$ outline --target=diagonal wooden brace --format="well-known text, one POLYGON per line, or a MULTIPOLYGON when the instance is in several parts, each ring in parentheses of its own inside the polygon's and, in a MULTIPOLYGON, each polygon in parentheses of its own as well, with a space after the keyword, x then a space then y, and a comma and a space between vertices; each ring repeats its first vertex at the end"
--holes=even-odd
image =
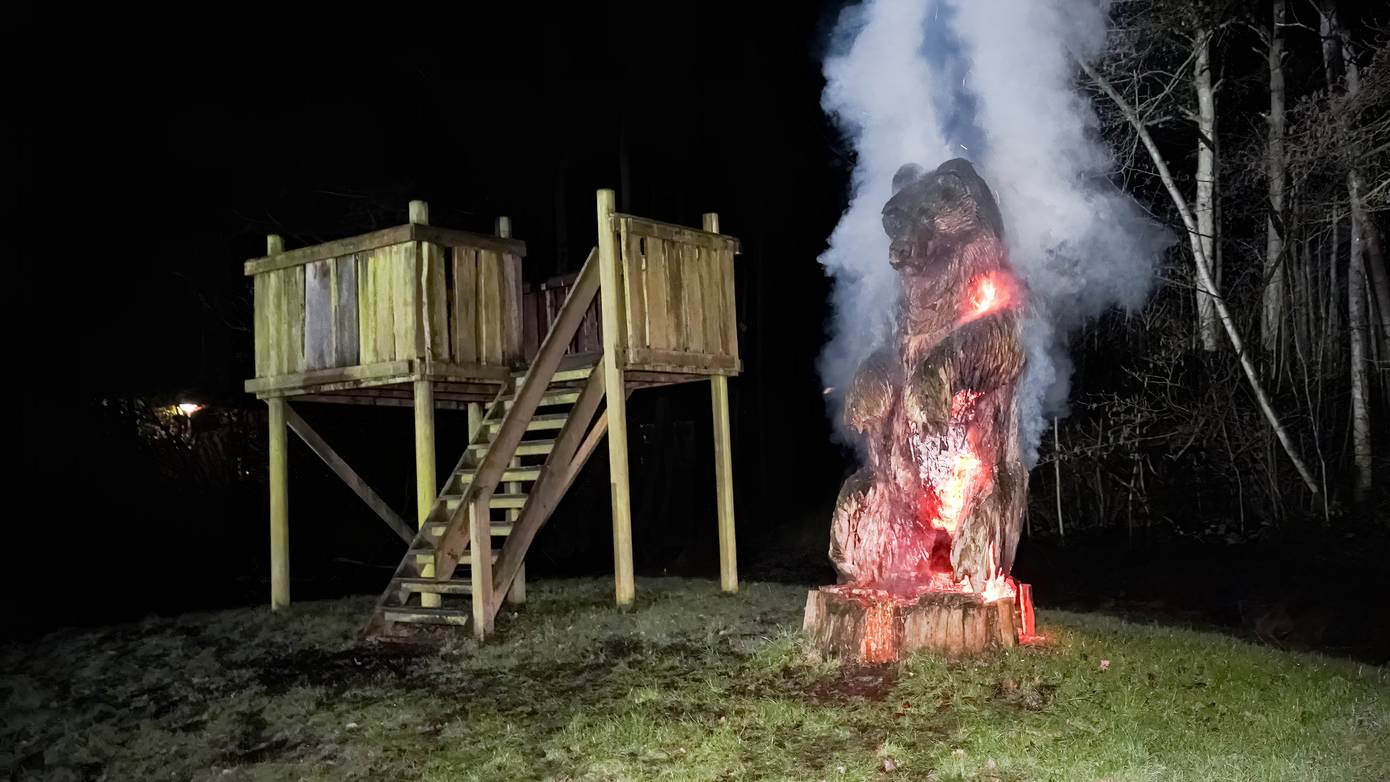
POLYGON ((323 439, 290 405, 285 404, 285 422, 335 474, 356 494, 408 545, 414 540, 416 531, 401 518, 323 439))

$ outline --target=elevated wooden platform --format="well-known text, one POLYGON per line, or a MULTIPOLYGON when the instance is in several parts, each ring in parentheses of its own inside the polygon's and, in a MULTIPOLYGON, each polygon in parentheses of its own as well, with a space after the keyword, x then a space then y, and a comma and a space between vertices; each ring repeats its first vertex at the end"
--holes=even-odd
POLYGON ((626 397, 636 388, 707 380, 711 382, 722 589, 737 590, 727 379, 740 371, 733 263, 738 241, 719 233, 717 215, 706 215, 703 231, 617 213, 612 190, 598 195, 597 246, 578 273, 530 288, 523 284, 524 243, 511 238, 510 222, 501 217, 494 236, 431 227, 424 202, 411 202, 410 224, 288 252, 278 236, 269 237, 266 256, 245 262, 254 287, 256 376, 245 385, 269 406, 272 576, 272 608, 289 603, 286 430, 295 431, 408 545, 368 627, 372 633, 390 633, 403 624, 467 625, 478 639, 487 634, 504 598, 524 602, 524 559, 528 547, 596 446, 608 436, 614 540, 616 601, 625 605, 634 599, 626 437, 626 397), (289 404, 302 401, 412 407, 415 420, 417 518, 413 532, 289 404), (441 486, 435 476, 434 410, 467 409, 471 442, 441 486))

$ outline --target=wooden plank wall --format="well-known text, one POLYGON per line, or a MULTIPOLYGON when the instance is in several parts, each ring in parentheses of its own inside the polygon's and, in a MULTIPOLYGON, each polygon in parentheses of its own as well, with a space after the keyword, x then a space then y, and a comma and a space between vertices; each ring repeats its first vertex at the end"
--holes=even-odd
MULTIPOLYGON (((551 278, 537 287, 526 286, 523 296, 523 354, 528 363, 533 359, 570 291, 577 274, 569 274, 551 278)), ((602 350, 602 337, 600 307, 600 299, 596 296, 594 301, 586 311, 583 320, 567 350, 567 354, 597 352, 602 350)))
POLYGON ((305 290, 306 266, 296 266, 260 274, 254 278, 255 337, 257 377, 264 377, 299 372, 305 364, 304 338, 305 322, 305 290))
POLYGON ((717 235, 665 227, 622 215, 618 221, 627 321, 626 341, 629 352, 663 358, 663 363, 680 363, 679 354, 691 354, 688 365, 699 367, 709 358, 738 360, 738 352, 733 269, 734 243, 717 235))
POLYGON ((521 282, 521 261, 519 256, 490 250, 459 246, 448 249, 452 281, 448 316, 449 341, 454 361, 461 364, 478 364, 490 366, 519 366, 523 359, 523 312, 521 282))
POLYGON ((253 279, 255 318, 255 360, 257 377, 269 377, 325 369, 421 358, 450 361, 454 347, 450 334, 445 248, 432 243, 412 241, 256 274, 253 279))

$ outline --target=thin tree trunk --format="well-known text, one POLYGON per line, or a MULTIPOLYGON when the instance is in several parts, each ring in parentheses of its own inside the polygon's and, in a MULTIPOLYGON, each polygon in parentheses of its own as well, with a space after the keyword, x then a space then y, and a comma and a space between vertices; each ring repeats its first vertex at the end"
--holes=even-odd
MULTIPOLYGON (((1298 452, 1296 446, 1274 411, 1253 363, 1245 349, 1238 329, 1221 296, 1211 296, 1219 319, 1235 351, 1259 407, 1284 450, 1310 492, 1317 494, 1319 489, 1298 452)), ((1122 112, 1144 145, 1181 218, 1190 237, 1196 237, 1199 231, 1193 213, 1181 192, 1147 127, 1136 111, 1115 88, 1086 62, 1078 60, 1084 71, 1111 99, 1122 112)), ((1209 291, 1213 290, 1209 260, 1200 243, 1193 238, 1193 245, 1199 284, 1209 291)))
POLYGON ((1278 345, 1280 328, 1283 321, 1284 273, 1281 267, 1284 248, 1284 196, 1286 173, 1284 142, 1286 125, 1284 76, 1282 68, 1283 52, 1283 30, 1286 7, 1285 0, 1274 0, 1272 25, 1268 54, 1270 105, 1268 124, 1267 168, 1269 205, 1264 270, 1265 285, 1262 300, 1261 336, 1264 349, 1272 352, 1278 345))
POLYGON ((1340 55, 1340 40, 1336 33, 1336 0, 1324 0, 1319 4, 1320 22, 1320 36, 1325 78, 1330 89, 1336 82, 1337 61, 1340 55))
POLYGON ((1348 269, 1348 329, 1350 345, 1350 364, 1353 452, 1355 468, 1354 499, 1357 510, 1364 513, 1368 509, 1372 487, 1372 450, 1367 371, 1367 337, 1365 271, 1362 261, 1363 245, 1360 228, 1366 219, 1360 199, 1360 175, 1354 168, 1348 175, 1348 188, 1351 210, 1351 238, 1350 263, 1348 269))
POLYGON ((1059 539, 1064 539, 1065 534, 1064 527, 1062 505, 1062 495, 1060 465, 1060 442, 1058 418, 1054 417, 1054 452, 1053 456, 1056 505, 1059 539))
POLYGON ((1378 327, 1377 332, 1381 347, 1381 355, 1385 357, 1390 356, 1390 284, 1385 263, 1382 237, 1374 221, 1367 220, 1362 227, 1365 256, 1364 261, 1368 274, 1375 311, 1372 323, 1378 327))
MULTIPOLYGON (((1368 512, 1372 491, 1373 454, 1367 372, 1368 350, 1366 271, 1364 261, 1363 226, 1367 225, 1367 217, 1360 197, 1362 184, 1361 172, 1353 164, 1347 173, 1348 198, 1350 211, 1349 256, 1347 283, 1349 355, 1351 388, 1352 428, 1352 447, 1355 472, 1353 496, 1358 513, 1363 515, 1368 512)), ((1321 9, 1325 64, 1328 75, 1332 74, 1331 55, 1339 53, 1342 60, 1346 98, 1353 101, 1360 91, 1359 69, 1354 58, 1349 34, 1335 15, 1335 3, 1328 3, 1326 8, 1321 9), (1336 51, 1329 50, 1329 38, 1336 51)), ((1329 82, 1329 90, 1335 89, 1335 82, 1329 82)))
MULTIPOLYGON (((1339 266, 1337 261, 1340 237, 1340 216, 1338 208, 1334 206, 1332 214, 1326 264, 1329 280, 1324 317, 1325 329, 1323 333, 1323 350, 1326 355, 1330 345, 1337 344, 1332 336, 1340 333, 1341 320, 1340 315, 1341 309, 1336 303, 1340 285, 1339 266)), ((1332 364, 1335 371, 1339 362, 1340 348, 1332 354, 1332 364)))
MULTIPOLYGON (((1215 217, 1216 159, 1215 145, 1216 129, 1215 97, 1211 78, 1210 53, 1212 34, 1207 30, 1198 31, 1196 42, 1197 49, 1194 67, 1194 82, 1198 104, 1198 150, 1195 209, 1197 222, 1197 237, 1203 257, 1211 264, 1215 259, 1215 249, 1218 239, 1215 217)), ((1215 351, 1220 348, 1215 311, 1215 297, 1220 294, 1212 281, 1197 285, 1196 297, 1200 340, 1204 350, 1215 351)))

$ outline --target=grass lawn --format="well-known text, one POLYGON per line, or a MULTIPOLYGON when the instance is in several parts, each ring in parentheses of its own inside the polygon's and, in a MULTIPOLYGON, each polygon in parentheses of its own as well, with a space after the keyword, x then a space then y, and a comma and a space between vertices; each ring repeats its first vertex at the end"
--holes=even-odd
POLYGON ((805 587, 751 583, 736 597, 719 596, 711 581, 639 580, 637 610, 622 613, 611 605, 611 582, 600 580, 533 582, 528 607, 500 618, 497 639, 478 648, 463 640, 448 650, 408 651, 360 645, 354 640, 373 598, 299 604, 277 615, 261 608, 189 615, 100 629, 59 631, 40 640, 0 646, 0 779, 221 780, 298 779, 406 780, 530 779, 1055 780, 1390 780, 1390 672, 1383 668, 1265 648, 1213 634, 1125 623, 1108 617, 1040 611, 1039 621, 1052 643, 961 664, 918 656, 896 668, 866 669, 814 661, 798 637, 805 587))

